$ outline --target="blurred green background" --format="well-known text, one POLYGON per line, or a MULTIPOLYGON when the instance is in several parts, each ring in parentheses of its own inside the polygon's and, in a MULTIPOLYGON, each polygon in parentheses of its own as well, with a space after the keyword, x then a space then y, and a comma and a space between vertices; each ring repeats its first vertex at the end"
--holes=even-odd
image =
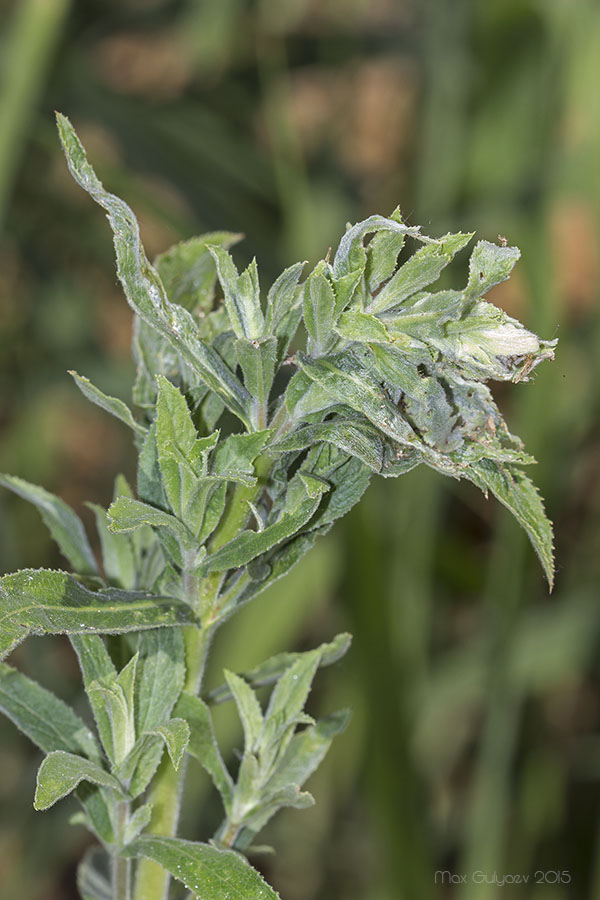
MULTIPOLYGON (((350 705, 355 718, 312 783, 317 807, 276 817, 265 836, 278 855, 255 860, 287 900, 456 900, 600 898, 600 605, 597 600, 600 551, 600 281, 600 4, 593 0, 85 0, 3 0, 0 39, 0 467, 60 493, 91 523, 82 501, 108 502, 116 469, 131 474, 133 458, 126 430, 83 400, 65 372, 73 367, 113 394, 127 397, 132 376, 129 354, 131 315, 116 282, 110 232, 101 213, 70 179, 59 149, 51 110, 69 114, 105 183, 135 207, 149 256, 192 234, 222 227, 249 235, 235 255, 241 265, 257 254, 264 285, 292 260, 318 258, 337 243, 346 223, 400 205, 407 219, 436 235, 459 227, 495 241, 500 233, 524 253, 511 281, 494 290, 493 300, 547 338, 561 337, 556 362, 542 366, 533 383, 495 391, 510 424, 541 461, 534 473, 556 526, 557 584, 549 597, 535 555, 507 513, 471 488, 420 469, 394 482, 375 481, 361 504, 288 578, 237 618, 213 651, 209 680, 216 683, 224 663, 237 670, 279 649, 309 647, 346 628, 356 635, 347 660, 320 675, 312 703, 318 713, 350 705), (525 875, 527 884, 498 886, 472 880, 478 870, 488 879, 525 875), (442 885, 438 870, 467 875, 464 884, 442 885)), ((66 827, 75 801, 41 814, 31 808, 39 754, 4 719, 0 723, 0 900, 72 900, 75 866, 88 840, 82 829, 66 827)), ((60 563, 35 511, 9 495, 0 497, 0 570, 60 563)), ((76 663, 66 640, 35 638, 15 652, 13 662, 80 707, 76 663)), ((217 801, 195 768, 182 833, 204 837, 218 820, 217 801)), ((224 706, 217 722, 222 741, 232 749, 239 739, 236 723, 224 706)))

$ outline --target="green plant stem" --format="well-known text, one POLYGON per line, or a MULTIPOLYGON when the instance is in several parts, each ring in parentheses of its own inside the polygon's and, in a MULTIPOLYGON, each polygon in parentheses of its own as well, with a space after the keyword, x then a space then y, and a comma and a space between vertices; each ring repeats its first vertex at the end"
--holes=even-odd
MULTIPOLYGON (((186 772, 186 759, 178 771, 174 769, 166 753, 153 781, 148 799, 154 808, 148 832, 156 835, 172 837, 176 836, 181 808, 181 801, 186 772)), ((210 645, 214 629, 207 628, 199 629, 190 627, 183 630, 186 650, 186 681, 183 691, 196 696, 200 689, 210 645)), ((149 860, 141 859, 138 866, 134 898, 138 900, 166 900, 171 876, 159 865, 149 860)))
MULTIPOLYGON (((131 860, 117 855, 112 858, 112 890, 113 900, 130 900, 131 896, 131 860)), ((130 809, 128 801, 122 801, 117 804, 116 816, 118 837, 120 843, 122 840, 129 816, 130 809)))

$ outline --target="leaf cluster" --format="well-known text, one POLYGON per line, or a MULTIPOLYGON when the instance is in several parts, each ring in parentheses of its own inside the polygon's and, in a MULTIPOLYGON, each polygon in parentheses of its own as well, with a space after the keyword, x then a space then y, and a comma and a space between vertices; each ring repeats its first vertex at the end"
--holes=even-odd
MULTIPOLYGON (((26 570, 0 578, 0 653, 4 656, 31 633, 68 633, 78 658, 95 723, 95 734, 65 704, 10 666, 0 664, 0 708, 47 754, 39 770, 35 806, 43 810, 73 790, 83 805, 79 820, 97 835, 109 856, 139 856, 156 861, 194 892, 218 900, 235 884, 245 897, 275 896, 233 848, 247 849, 268 820, 283 806, 304 807, 314 802, 303 786, 348 718, 343 712, 315 722, 304 709, 317 667, 336 661, 349 646, 346 634, 306 654, 281 654, 244 675, 226 672, 224 684, 202 700, 190 678, 190 634, 210 635, 238 609, 287 572, 333 524, 359 501, 374 474, 395 478, 420 464, 493 493, 524 527, 552 585, 552 531, 536 489, 522 469, 534 461, 508 428, 487 386, 490 380, 525 382, 542 359, 552 358, 555 341, 544 341, 485 299, 486 292, 509 276, 519 256, 518 249, 479 241, 472 251, 465 285, 449 289, 443 272, 474 235, 459 233, 431 239, 404 222, 398 210, 348 227, 333 258, 322 259, 305 277, 303 262, 290 266, 264 295, 255 259, 240 274, 229 251, 241 236, 219 231, 178 244, 150 263, 145 254, 134 214, 124 201, 104 190, 67 118, 58 115, 59 132, 72 176, 104 210, 113 232, 118 275, 134 315, 133 353, 137 369, 130 407, 73 371, 74 382, 87 398, 130 428, 138 456, 135 491, 118 475, 109 509, 91 503, 103 559, 97 562, 80 519, 61 499, 15 476, 0 476, 2 485, 36 505, 72 571, 26 570), (165 749, 177 770, 186 752, 200 760, 223 800, 224 818, 210 846, 142 833, 153 813, 145 796, 165 749), (244 729, 244 747, 235 780, 225 764, 214 734, 209 704, 234 699, 244 729), (264 710, 256 690, 273 686, 264 710)), ((81 864, 81 896, 97 900, 112 896, 103 859, 96 851, 81 864)))

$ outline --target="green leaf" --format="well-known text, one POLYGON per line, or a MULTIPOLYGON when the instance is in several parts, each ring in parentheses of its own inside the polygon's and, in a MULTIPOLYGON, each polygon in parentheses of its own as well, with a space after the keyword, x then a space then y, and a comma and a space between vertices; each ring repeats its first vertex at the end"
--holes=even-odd
POLYGON ((251 687, 239 676, 225 669, 224 673, 227 684, 236 704, 239 716, 244 729, 246 752, 253 752, 263 727, 263 714, 257 698, 251 687))
POLYGON ((118 274, 128 301, 138 316, 167 341, 196 375, 219 396, 232 412, 248 427, 249 423, 247 414, 248 394, 216 351, 201 339, 198 326, 189 311, 169 301, 157 272, 148 262, 141 243, 138 224, 132 211, 122 200, 106 191, 88 161, 82 146, 67 118, 57 113, 57 122, 60 136, 71 173, 75 179, 106 212, 113 232, 118 274))
POLYGON ((283 354, 287 351, 287 346, 293 336, 293 331, 290 335, 290 323, 297 320, 294 315, 295 310, 300 312, 301 300, 301 292, 299 288, 299 281, 305 262, 295 264, 284 270, 271 287, 267 296, 266 333, 287 339, 283 354))
POLYGON ((192 312, 200 311, 206 313, 212 309, 217 277, 215 265, 207 245, 219 245, 227 249, 242 239, 242 235, 226 232, 212 232, 176 244, 156 258, 154 263, 170 300, 192 312))
POLYGON ((53 751, 45 758, 38 771, 34 806, 35 810, 45 810, 74 790, 81 781, 86 781, 111 789, 120 796, 124 796, 122 788, 117 779, 107 772, 96 763, 73 754, 61 751, 53 751))
POLYGON ((184 649, 183 637, 180 629, 156 629, 140 634, 138 640, 138 661, 136 695, 136 726, 138 735, 150 730, 169 719, 182 690, 185 676, 184 649))
POLYGON ((336 332, 342 337, 349 341, 387 343, 391 342, 392 338, 383 323, 373 315, 354 310, 348 310, 340 316, 336 326, 336 332))
POLYGON ((333 289, 325 274, 328 268, 327 262, 320 262, 309 276, 305 284, 304 293, 303 311, 304 321, 312 342, 309 347, 314 355, 319 356, 326 352, 331 343, 334 321, 335 297, 333 289))
POLYGON ((301 654, 297 660, 285 671, 273 690, 264 718, 264 724, 259 741, 259 746, 263 752, 278 745, 289 728, 295 725, 305 705, 313 679, 319 664, 321 651, 318 649, 301 654))
POLYGON ((383 456, 383 446, 381 438, 378 432, 367 420, 339 418, 325 423, 304 426, 296 430, 273 445, 270 450, 280 452, 290 452, 302 450, 321 442, 328 442, 360 460, 372 470, 376 472, 381 471, 383 456))
POLYGON ((185 399, 178 389, 162 376, 157 376, 158 390, 156 428, 156 437, 159 465, 166 494, 174 514, 195 534, 198 527, 198 511, 195 501, 202 476, 206 474, 208 454, 215 446, 219 437, 218 431, 207 437, 200 438, 193 423, 191 415, 185 399))
POLYGON ((75 634, 70 636, 70 641, 77 655, 84 682, 84 686, 94 715, 99 735, 106 752, 110 753, 112 746, 112 727, 111 720, 102 697, 96 692, 90 692, 90 686, 94 683, 114 680, 117 676, 117 671, 107 650, 104 641, 99 635, 91 634, 75 634))
POLYGON ((333 268, 336 279, 358 269, 364 270, 367 259, 366 252, 364 248, 364 240, 367 235, 383 231, 403 235, 409 235, 423 241, 430 240, 420 235, 419 228, 409 227, 404 224, 393 219, 377 215, 373 215, 365 220, 348 228, 341 240, 333 262, 333 268))
MULTIPOLYGON (((147 433, 138 457, 137 480, 137 490, 140 500, 160 508, 166 508, 168 504, 162 481, 161 469, 159 464, 156 428, 156 422, 153 422, 147 433)), ((133 499, 132 493, 120 491, 115 500, 121 495, 133 499)))
MULTIPOLYGON (((285 671, 301 657, 302 653, 292 652, 284 652, 274 656, 250 670, 244 672, 241 676, 246 683, 255 688, 271 684, 278 680, 285 671)), ((352 640, 351 635, 347 633, 341 633, 335 637, 333 641, 323 644, 318 648, 320 652, 319 667, 329 666, 337 662, 345 655, 349 648, 352 640)), ((225 683, 214 689, 208 695, 208 701, 217 704, 230 699, 232 695, 229 686, 225 683)))
POLYGON ((47 753, 57 750, 75 753, 83 753, 92 759, 98 760, 100 755, 97 743, 91 732, 80 718, 59 698, 29 678, 10 666, 0 663, 0 709, 30 740, 47 753))
POLYGON ((127 845, 136 839, 144 828, 150 823, 153 806, 151 803, 145 803, 140 806, 134 811, 126 825, 125 832, 123 838, 123 845, 127 845))
POLYGON ((134 704, 135 681, 138 658, 136 653, 116 677, 112 675, 103 677, 102 680, 91 682, 87 688, 87 693, 97 703, 104 703, 106 717, 110 723, 110 743, 104 746, 107 754, 115 766, 119 766, 126 758, 134 747, 136 739, 134 704))
POLYGON ((148 731, 148 734, 155 735, 159 737, 163 740, 172 763, 175 769, 178 770, 185 753, 190 737, 190 729, 188 724, 183 718, 174 718, 165 723, 154 727, 148 731))
POLYGON ((246 338, 250 340, 258 340, 264 335, 264 318, 261 307, 257 266, 255 258, 240 276, 229 253, 220 246, 208 246, 216 265, 218 277, 224 292, 224 301, 232 328, 238 338, 246 338))
POLYGON ((265 786, 265 792, 271 792, 275 793, 290 783, 301 787, 320 764, 328 751, 334 737, 345 729, 350 718, 349 710, 342 710, 318 721, 317 723, 295 734, 278 764, 274 774, 265 786))
POLYGON ((219 477, 251 486, 256 483, 253 463, 267 445, 272 435, 272 428, 243 434, 234 434, 229 436, 215 449, 214 458, 213 474, 219 477))
POLYGON ((469 264, 469 279, 464 294, 469 300, 478 299, 494 286, 506 280, 520 257, 520 250, 515 247, 501 247, 485 241, 479 241, 474 247, 469 264))
POLYGON ((109 530, 109 522, 107 512, 103 507, 93 503, 87 503, 88 507, 94 512, 97 530, 100 538, 104 572, 110 582, 126 590, 133 590, 136 585, 136 563, 133 545, 128 535, 119 534, 109 530))
POLYGON ((151 526, 158 529, 165 529, 175 537, 183 549, 191 549, 196 545, 192 534, 181 521, 171 514, 129 497, 121 496, 108 509, 109 527, 116 532, 126 532, 133 531, 145 525, 151 526))
POLYGON ((245 387, 253 398, 252 411, 252 420, 254 429, 258 430, 264 427, 266 423, 268 402, 274 378, 277 359, 277 341, 275 337, 269 337, 264 339, 251 341, 243 338, 236 340, 235 345, 238 361, 243 374, 245 387))
POLYGON ((9 637, 0 644, 0 650, 5 652, 29 634, 64 633, 123 633, 151 628, 179 625, 195 621, 190 607, 181 600, 137 592, 128 592, 113 588, 92 592, 66 573, 52 570, 24 570, 0 578, 0 635, 9 637))
POLYGON ((215 737, 210 710, 204 701, 187 693, 182 693, 175 708, 175 715, 184 719, 190 727, 190 739, 187 751, 198 760, 210 776, 222 798, 225 809, 229 812, 233 795, 233 782, 223 760, 215 737))
POLYGON ((142 836, 126 849, 126 854, 140 856, 153 860, 186 886, 192 893, 201 896, 203 900, 278 900, 278 894, 266 883, 262 877, 241 855, 229 850, 220 850, 208 844, 195 843, 179 839, 155 836, 142 836))
POLYGON ((554 578, 553 543, 552 525, 547 517, 537 489, 527 476, 518 468, 483 459, 468 466, 465 475, 485 493, 490 490, 502 504, 506 506, 525 530, 540 560, 551 590, 554 578))
POLYGON ((225 571, 231 568, 239 568, 296 533, 311 519, 320 504, 322 495, 328 489, 326 484, 315 484, 315 493, 311 496, 300 479, 293 479, 288 486, 287 501, 283 510, 277 521, 258 532, 244 531, 213 554, 207 557, 201 565, 201 572, 225 571))
POLYGON ((40 512, 44 522, 61 551, 76 571, 82 574, 97 574, 97 565, 80 519, 66 503, 44 489, 15 476, 0 475, 0 484, 35 505, 40 512))
POLYGON ((86 398, 127 425, 137 434, 143 437, 147 429, 135 420, 131 411, 123 401, 117 398, 106 395, 95 386, 86 378, 80 375, 73 370, 69 370, 69 374, 73 377, 77 385, 86 398))
POLYGON ((388 398, 368 370, 364 368, 355 356, 350 353, 314 360, 298 352, 298 360, 302 370, 330 396, 333 402, 344 404, 361 413, 381 431, 397 442, 412 445, 419 444, 418 439, 408 422, 404 419, 397 408, 388 398))
MULTIPOLYGON (((374 235, 367 248, 367 260, 365 274, 369 292, 373 293, 386 281, 391 277, 396 269, 398 256, 404 244, 405 234, 391 231, 381 231, 374 235)), ((390 217, 401 223, 401 217, 398 208, 390 217)))
POLYGON ((378 313, 399 305, 404 301, 438 279, 442 271, 452 259, 456 252, 463 249, 474 235, 458 233, 447 235, 419 250, 409 258, 371 301, 367 312, 378 313))

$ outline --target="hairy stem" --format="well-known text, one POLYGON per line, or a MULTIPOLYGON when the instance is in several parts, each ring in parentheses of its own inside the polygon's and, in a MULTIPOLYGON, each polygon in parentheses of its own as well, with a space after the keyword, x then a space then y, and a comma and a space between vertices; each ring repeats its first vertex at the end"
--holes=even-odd
MULTIPOLYGON (((148 800, 153 806, 153 814, 148 830, 152 834, 170 837, 176 836, 181 808, 181 801, 186 771, 186 759, 182 762, 179 771, 175 771, 166 753, 153 781, 148 800)), ((199 629, 190 627, 183 630, 186 650, 186 682, 183 691, 196 696, 200 690, 210 644, 214 630, 209 628, 199 629)), ((166 900, 171 876, 161 867, 151 860, 141 859, 138 865, 134 900, 166 900)))
MULTIPOLYGON (((112 894, 113 900, 131 900, 131 860, 117 855, 112 858, 112 894)), ((117 834, 120 843, 123 838, 125 829, 129 816, 129 804, 126 800, 117 804, 116 812, 117 826, 117 834)))

